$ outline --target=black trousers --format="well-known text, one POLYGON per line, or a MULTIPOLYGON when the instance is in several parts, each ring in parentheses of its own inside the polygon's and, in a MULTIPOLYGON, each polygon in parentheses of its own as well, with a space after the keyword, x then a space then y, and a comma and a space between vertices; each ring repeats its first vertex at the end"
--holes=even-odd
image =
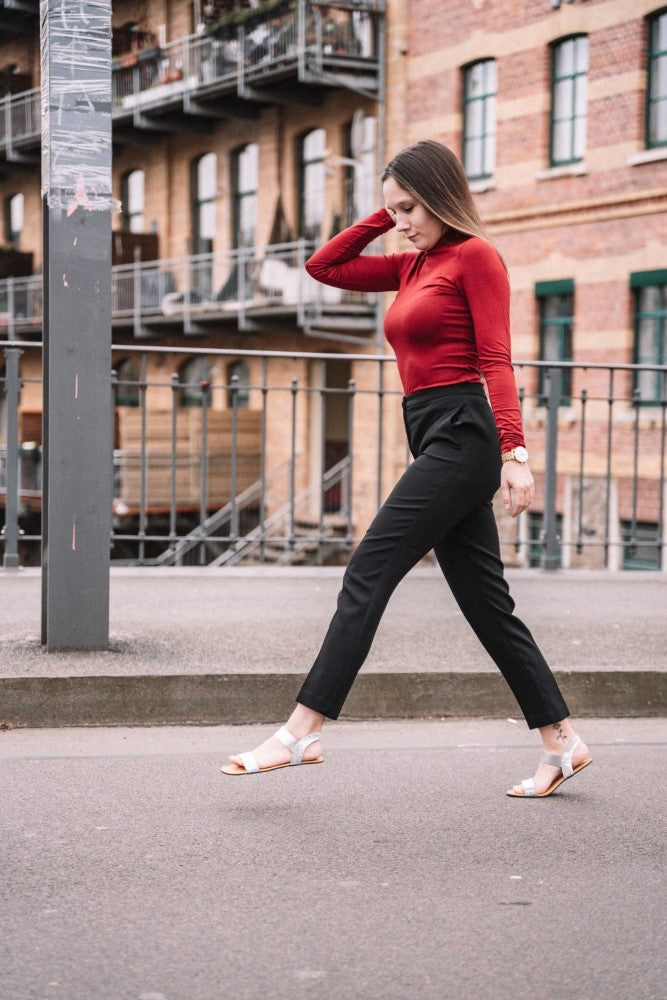
POLYGON ((499 485, 501 463, 496 425, 481 385, 463 383, 417 391, 403 399, 404 419, 413 460, 381 508, 347 566, 335 613, 319 653, 297 697, 298 702, 333 719, 337 718, 358 672, 368 654, 378 626, 391 594, 408 571, 433 549, 459 607, 510 686, 531 729, 563 720, 569 713, 553 675, 526 626, 513 614, 514 604, 504 577, 497 529, 491 500, 499 485))

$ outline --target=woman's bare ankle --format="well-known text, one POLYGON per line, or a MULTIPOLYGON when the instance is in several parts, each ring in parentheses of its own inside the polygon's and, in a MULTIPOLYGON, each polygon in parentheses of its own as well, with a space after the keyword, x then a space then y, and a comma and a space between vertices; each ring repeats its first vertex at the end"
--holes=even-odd
POLYGON ((300 739, 312 733, 319 732, 323 727, 325 720, 325 716, 299 703, 298 703, 286 724, 287 729, 296 739, 300 739))
POLYGON ((576 737, 576 735, 568 718, 544 727, 540 727, 540 732, 545 750, 550 752, 561 753, 568 748, 576 737))

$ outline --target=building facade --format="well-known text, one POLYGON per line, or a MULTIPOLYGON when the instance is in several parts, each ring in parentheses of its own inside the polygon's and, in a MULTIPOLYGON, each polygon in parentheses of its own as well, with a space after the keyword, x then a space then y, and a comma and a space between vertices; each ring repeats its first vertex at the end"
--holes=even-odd
MULTIPOLYGON (((574 363, 559 372, 557 515, 563 565, 663 567, 665 385, 660 371, 631 372, 594 366, 666 363, 667 8, 653 0, 373 0, 184 3, 174 0, 114 0, 113 15, 114 264, 113 295, 116 384, 117 517, 130 533, 139 501, 135 460, 144 445, 156 456, 144 482, 143 499, 157 519, 167 506, 167 468, 160 465, 175 402, 178 408, 178 448, 185 456, 201 438, 203 409, 212 453, 229 451, 231 408, 247 441, 233 478, 226 465, 209 478, 205 506, 209 514, 257 479, 260 431, 273 471, 292 461, 292 491, 311 494, 312 516, 322 495, 321 476, 355 452, 353 533, 358 536, 407 459, 399 407, 378 408, 378 367, 343 356, 382 353, 381 316, 388 301, 317 287, 302 266, 314 246, 379 203, 379 166, 402 146, 428 137, 444 141, 461 157, 491 237, 506 260, 512 287, 513 347, 527 433, 538 490, 534 511, 517 526, 501 516, 506 558, 528 565, 538 561, 545 496, 546 370, 528 362, 574 363), (187 354, 192 347, 229 350, 225 356, 187 354), (267 365, 260 352, 294 352, 267 365), (308 359, 316 351, 340 354, 339 360, 308 359), (148 350, 153 345, 172 347, 167 359, 148 350), (350 379, 355 381, 355 406, 347 406, 350 379), (122 345, 148 348, 143 359, 122 345), (375 423, 382 414, 381 445, 375 423)), ((34 11, 0 15, 0 84, 5 91, 0 147, 6 269, 0 284, 0 321, 8 338, 40 338, 40 280, 41 248, 38 3, 34 11)), ((22 355, 22 440, 37 438, 41 405, 38 351, 22 355)), ((179 512, 202 511, 196 485, 201 470, 183 462, 177 469, 179 512)), ((383 366, 382 393, 399 392, 394 370, 383 366)), ((267 487, 268 507, 280 507, 285 487, 267 487)), ((383 248, 399 249, 400 239, 389 233, 383 248)))

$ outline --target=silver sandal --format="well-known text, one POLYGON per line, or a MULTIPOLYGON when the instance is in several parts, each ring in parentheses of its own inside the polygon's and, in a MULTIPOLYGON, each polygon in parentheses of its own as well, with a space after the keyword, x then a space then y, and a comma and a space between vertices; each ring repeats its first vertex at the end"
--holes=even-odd
POLYGON ((575 766, 572 765, 573 752, 581 741, 579 737, 575 737, 570 747, 561 754, 543 751, 540 758, 540 762, 546 763, 561 769, 561 774, 555 778, 549 786, 542 792, 537 792, 533 777, 521 780, 522 793, 516 792, 511 789, 506 792, 507 796, 520 798, 529 797, 546 797, 552 794, 564 781, 580 771, 592 762, 591 757, 586 757, 575 766))
POLYGON ((290 733, 285 725, 276 732, 275 737, 286 749, 290 750, 291 757, 289 762, 284 762, 260 767, 252 752, 244 752, 238 756, 243 765, 231 764, 222 766, 221 771, 226 774, 234 775, 241 774, 251 774, 263 772, 290 766, 323 762, 323 756, 303 761, 303 755, 308 746, 321 738, 321 732, 313 733, 298 740, 290 733))

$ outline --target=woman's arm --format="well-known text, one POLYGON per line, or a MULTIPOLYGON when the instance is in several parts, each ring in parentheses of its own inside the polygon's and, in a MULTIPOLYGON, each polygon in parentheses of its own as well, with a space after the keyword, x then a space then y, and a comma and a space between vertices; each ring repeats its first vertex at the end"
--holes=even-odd
POLYGON ((338 234, 321 247, 306 263, 306 269, 312 277, 325 284, 349 290, 376 292, 397 290, 399 286, 399 276, 398 255, 359 256, 367 245, 394 226, 394 222, 388 212, 383 208, 338 234))

